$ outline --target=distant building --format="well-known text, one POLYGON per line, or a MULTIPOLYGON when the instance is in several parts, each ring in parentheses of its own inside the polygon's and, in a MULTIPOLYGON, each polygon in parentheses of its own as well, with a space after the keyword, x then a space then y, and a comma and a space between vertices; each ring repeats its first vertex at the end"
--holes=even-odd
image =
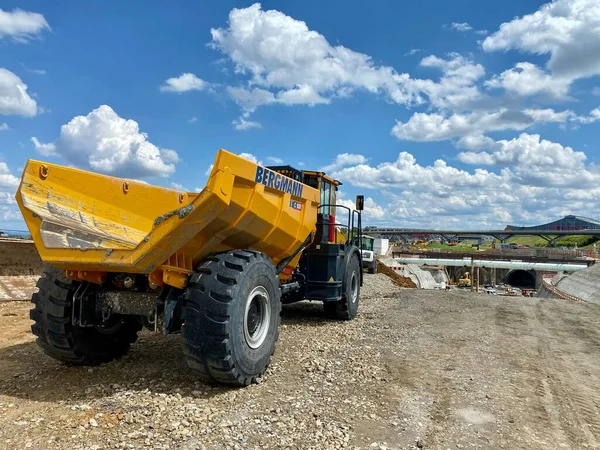
POLYGON ((515 230, 524 230, 547 231, 568 231, 587 230, 600 229, 600 222, 593 219, 580 216, 568 215, 563 218, 553 222, 541 225, 527 227, 508 225, 505 229, 506 231, 515 230))

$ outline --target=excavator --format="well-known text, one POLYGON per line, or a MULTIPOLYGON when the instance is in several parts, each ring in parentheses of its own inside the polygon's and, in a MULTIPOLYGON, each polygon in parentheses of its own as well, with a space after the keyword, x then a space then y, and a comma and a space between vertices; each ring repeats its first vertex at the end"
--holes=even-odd
POLYGON ((32 295, 32 331, 44 353, 67 364, 84 366, 105 363, 125 355, 143 327, 156 332, 182 334, 184 356, 189 367, 201 378, 214 383, 244 386, 257 382, 270 363, 278 337, 281 305, 306 299, 323 302, 326 318, 340 320, 353 320, 358 312, 363 275, 361 250, 363 196, 357 196, 355 210, 336 204, 336 194, 341 183, 322 172, 298 170, 289 166, 261 166, 221 148, 217 155, 205 188, 199 193, 179 191, 34 160, 27 161, 15 197, 39 254, 47 268, 37 283, 39 291, 32 295))

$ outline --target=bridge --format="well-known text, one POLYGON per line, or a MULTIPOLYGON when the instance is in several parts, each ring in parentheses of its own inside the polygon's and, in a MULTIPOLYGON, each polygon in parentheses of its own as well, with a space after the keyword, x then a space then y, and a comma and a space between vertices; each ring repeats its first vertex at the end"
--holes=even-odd
POLYGON ((388 236, 410 237, 408 236, 439 236, 447 240, 452 240, 460 236, 490 236, 496 238, 502 243, 511 238, 517 236, 537 236, 546 240, 550 245, 554 245, 559 238, 567 236, 593 236, 600 239, 600 229, 568 230, 540 230, 522 229, 500 230, 438 230, 416 229, 394 228, 382 228, 368 227, 362 233, 375 237, 388 236))

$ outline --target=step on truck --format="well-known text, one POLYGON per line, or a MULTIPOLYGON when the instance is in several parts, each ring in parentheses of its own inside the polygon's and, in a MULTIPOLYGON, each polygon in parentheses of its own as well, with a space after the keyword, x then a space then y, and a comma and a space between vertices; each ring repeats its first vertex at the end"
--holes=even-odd
POLYGON ((97 365, 125 355, 143 327, 157 332, 182 334, 184 356, 190 368, 206 381, 242 386, 251 384, 264 374, 275 348, 280 322, 281 304, 309 299, 323 302, 326 318, 351 321, 357 314, 362 283, 361 220, 364 198, 357 195, 356 210, 335 204, 339 182, 321 172, 301 171, 289 166, 263 167, 222 149, 218 152, 205 188, 199 193, 179 191, 33 160, 27 162, 15 197, 46 269, 37 284, 38 290, 32 297, 32 331, 45 354, 71 365, 97 365))

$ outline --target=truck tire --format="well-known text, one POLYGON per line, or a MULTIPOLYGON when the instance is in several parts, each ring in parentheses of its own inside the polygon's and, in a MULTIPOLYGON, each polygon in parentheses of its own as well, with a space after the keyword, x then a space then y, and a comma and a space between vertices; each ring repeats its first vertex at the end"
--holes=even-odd
POLYGON ((84 366, 105 363, 122 356, 127 353, 131 344, 137 340, 137 334, 142 328, 141 323, 134 317, 123 316, 115 317, 115 321, 108 326, 84 327, 72 326, 71 317, 74 291, 78 284, 66 278, 63 271, 52 267, 46 267, 43 275, 37 282, 38 292, 33 294, 32 301, 35 306, 30 311, 30 318, 35 322, 31 327, 32 332, 37 338, 36 342, 46 354, 60 361, 73 365, 84 366))
POLYGON ((360 293, 360 280, 361 272, 359 259, 354 253, 350 258, 346 270, 344 286, 344 292, 341 300, 337 302, 324 302, 324 309, 325 315, 328 319, 341 320, 351 320, 355 318, 358 312, 360 293))
POLYGON ((254 382, 263 375, 269 364, 274 351, 279 332, 281 305, 281 293, 275 268, 270 259, 262 253, 244 250, 237 250, 216 255, 203 263, 192 277, 185 293, 186 306, 183 330, 184 352, 189 366, 196 371, 201 378, 207 381, 245 387, 254 382))
POLYGON ((371 274, 376 274, 377 272, 377 260, 375 259, 372 263, 368 269, 368 273, 371 274))

